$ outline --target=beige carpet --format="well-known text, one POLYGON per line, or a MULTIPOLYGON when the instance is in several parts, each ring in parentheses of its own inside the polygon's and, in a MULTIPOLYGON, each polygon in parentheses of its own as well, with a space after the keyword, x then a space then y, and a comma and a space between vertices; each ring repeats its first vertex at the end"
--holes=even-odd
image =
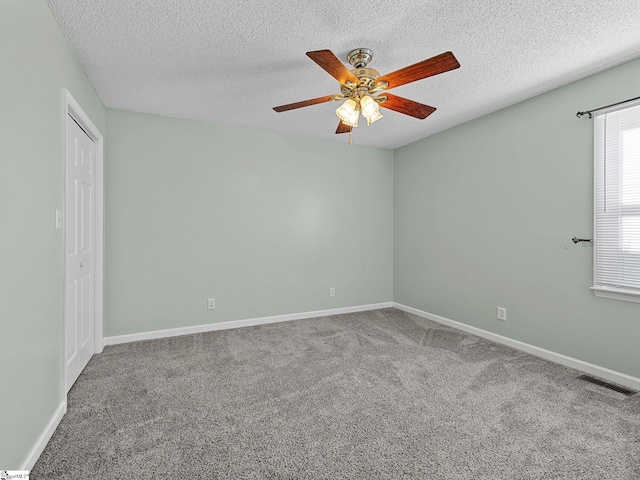
POLYGON ((69 394, 68 412, 31 473, 31 479, 345 479, 640 479, 640 396, 630 397, 575 379, 581 373, 394 309, 372 311, 112 346, 93 358, 69 394))

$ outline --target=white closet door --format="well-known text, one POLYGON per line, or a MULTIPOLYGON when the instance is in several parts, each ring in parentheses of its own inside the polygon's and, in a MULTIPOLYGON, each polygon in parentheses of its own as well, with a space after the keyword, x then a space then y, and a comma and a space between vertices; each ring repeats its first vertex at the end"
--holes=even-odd
POLYGON ((70 115, 67 120, 66 187, 66 203, 65 207, 66 231, 65 243, 66 249, 65 300, 66 370, 66 385, 69 390, 94 354, 95 272, 95 146, 93 141, 78 125, 70 115))

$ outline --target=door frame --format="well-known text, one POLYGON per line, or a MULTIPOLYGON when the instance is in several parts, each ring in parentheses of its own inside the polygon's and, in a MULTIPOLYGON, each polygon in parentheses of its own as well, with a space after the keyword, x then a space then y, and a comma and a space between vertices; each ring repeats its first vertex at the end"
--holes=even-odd
MULTIPOLYGON (((103 317, 104 307, 104 166, 103 162, 104 140, 102 134, 67 89, 65 89, 64 129, 64 184, 63 188, 64 202, 64 217, 66 223, 67 140, 68 142, 67 121, 69 115, 81 127, 93 141, 95 146, 95 190, 94 207, 95 229, 94 233, 95 241, 95 266, 94 271, 95 277, 94 290, 94 350, 96 354, 101 353, 104 347, 103 317)), ((66 294, 63 288, 63 352, 66 352, 66 294)), ((66 353, 63 353, 63 362, 65 397, 68 390, 66 364, 66 353)), ((63 230, 64 242, 63 260, 65 265, 65 284, 66 280, 66 229, 63 230)))

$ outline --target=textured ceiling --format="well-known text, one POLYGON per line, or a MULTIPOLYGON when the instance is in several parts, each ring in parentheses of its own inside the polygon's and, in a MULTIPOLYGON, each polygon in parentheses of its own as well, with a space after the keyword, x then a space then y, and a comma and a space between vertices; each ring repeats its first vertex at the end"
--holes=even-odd
MULTIPOLYGON (((368 127, 364 121, 353 133, 354 144, 396 148, 628 60, 640 56, 640 10, 636 0, 540 0, 530 1, 496 0, 398 0, 391 2, 361 0, 355 4, 332 0, 304 2, 297 0, 239 0, 223 2, 207 0, 46 0, 106 107, 346 142, 349 135, 335 135, 337 103, 333 102, 281 113, 271 110, 275 106, 338 93, 340 84, 305 55, 309 50, 330 49, 346 64, 347 52, 360 46, 372 49, 375 55, 369 66, 384 74, 450 50, 462 64, 459 69, 394 89, 392 93, 436 107, 438 111, 423 121, 383 109, 384 119, 368 127)), ((576 105, 577 110, 590 105, 576 105)))

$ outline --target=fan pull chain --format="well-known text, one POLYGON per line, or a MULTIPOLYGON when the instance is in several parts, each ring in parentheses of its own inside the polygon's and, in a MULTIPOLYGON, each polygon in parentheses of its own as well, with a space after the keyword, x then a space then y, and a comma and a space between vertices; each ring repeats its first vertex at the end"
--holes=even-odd
POLYGON ((352 145, 352 132, 350 129, 349 134, 349 145, 352 145))

